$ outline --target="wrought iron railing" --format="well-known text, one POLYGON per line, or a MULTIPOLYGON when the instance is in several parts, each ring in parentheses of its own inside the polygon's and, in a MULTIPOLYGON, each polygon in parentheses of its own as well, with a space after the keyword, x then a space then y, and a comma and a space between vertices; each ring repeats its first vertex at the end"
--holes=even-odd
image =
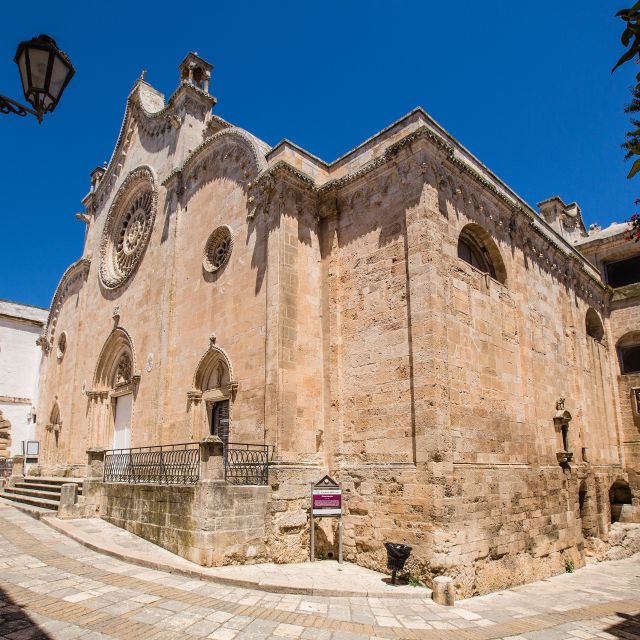
POLYGON ((227 443, 224 448, 224 456, 225 478, 229 483, 239 485, 266 485, 268 481, 269 445, 234 443, 227 443))
MULTIPOLYGON (((103 482, 165 484, 195 484, 199 481, 200 461, 200 447, 198 442, 179 444, 108 450, 105 454, 103 482)), ((223 449, 225 480, 232 484, 239 485, 266 485, 268 481, 269 446, 260 444, 226 443, 223 449)))
POLYGON ((7 478, 11 476, 13 467, 13 458, 0 458, 0 478, 7 478))
POLYGON ((168 484, 196 484, 199 478, 200 452, 199 443, 182 443, 169 445, 108 450, 105 455, 104 472, 104 482, 139 483, 168 484))

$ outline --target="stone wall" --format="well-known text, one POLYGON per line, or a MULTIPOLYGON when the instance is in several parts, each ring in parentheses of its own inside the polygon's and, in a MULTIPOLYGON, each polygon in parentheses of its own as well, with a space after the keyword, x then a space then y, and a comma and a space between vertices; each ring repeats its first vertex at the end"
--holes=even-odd
POLYGON ((194 486, 131 485, 114 483, 103 483, 100 501, 100 517, 114 524, 194 562, 207 566, 265 561, 268 557, 266 542, 266 507, 268 495, 268 487, 244 487, 229 485, 223 482, 204 482, 194 486))

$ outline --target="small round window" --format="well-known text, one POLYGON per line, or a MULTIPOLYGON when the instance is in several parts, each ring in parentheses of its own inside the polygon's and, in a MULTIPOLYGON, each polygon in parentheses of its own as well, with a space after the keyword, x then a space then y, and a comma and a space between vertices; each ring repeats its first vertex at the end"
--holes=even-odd
POLYGON ((57 349, 57 355, 58 359, 62 359, 65 353, 67 344, 67 337, 66 332, 62 332, 58 340, 57 349))
POLYGON ((207 240, 204 251, 203 260, 203 266, 206 271, 210 273, 217 272, 225 266, 229 259, 233 245, 233 240, 230 228, 226 224, 215 229, 207 240))

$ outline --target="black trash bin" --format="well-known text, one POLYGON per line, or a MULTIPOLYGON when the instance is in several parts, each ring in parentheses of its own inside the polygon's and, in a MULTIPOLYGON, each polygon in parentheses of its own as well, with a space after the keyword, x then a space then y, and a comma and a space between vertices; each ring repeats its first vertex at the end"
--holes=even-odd
POLYGON ((411 546, 405 544, 385 542, 384 545, 387 551, 387 566, 392 572, 392 584, 396 584, 396 572, 403 569, 407 559, 409 558, 412 548, 411 546))

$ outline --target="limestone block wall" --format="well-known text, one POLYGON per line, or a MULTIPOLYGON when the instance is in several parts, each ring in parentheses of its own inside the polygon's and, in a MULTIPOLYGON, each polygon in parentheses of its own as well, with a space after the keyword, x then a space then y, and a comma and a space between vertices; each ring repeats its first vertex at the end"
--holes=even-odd
MULTIPOLYGON (((623 466, 628 474, 633 496, 633 503, 636 509, 640 509, 640 416, 636 410, 631 390, 640 386, 640 375, 633 373, 623 375, 616 346, 621 339, 631 332, 637 332, 640 328, 640 284, 632 284, 611 290, 606 330, 606 339, 608 347, 608 366, 614 381, 616 389, 615 418, 620 423, 619 442, 623 466)), ((617 225, 603 232, 601 237, 586 241, 580 248, 601 271, 603 278, 606 278, 606 263, 631 257, 638 254, 638 246, 634 243, 626 240, 626 225, 617 225)))
POLYGON ((229 485, 223 482, 202 482, 194 486, 131 485, 115 483, 103 483, 100 500, 100 516, 110 522, 196 563, 207 566, 265 561, 268 557, 266 541, 266 509, 268 494, 268 487, 245 487, 229 485))
POLYGON ((633 389, 640 388, 640 373, 622 373, 620 362, 615 346, 619 340, 629 333, 640 330, 640 286, 636 286, 635 290, 629 291, 629 296, 618 293, 614 294, 610 318, 610 331, 612 348, 611 361, 611 366, 617 381, 617 405, 619 409, 621 425, 621 446, 623 453, 625 465, 629 473, 630 484, 634 498, 633 503, 636 508, 640 509, 640 415, 636 409, 636 405, 633 395, 633 389))
POLYGON ((427 169, 435 157, 416 151, 417 160, 397 163, 397 177, 381 172, 344 192, 339 216, 321 226, 328 287, 325 294, 326 328, 331 331, 328 358, 332 401, 329 419, 335 431, 332 473, 348 487, 347 554, 357 562, 380 569, 384 567, 384 540, 413 543, 416 564, 425 577, 446 573, 455 576, 462 594, 484 592, 564 570, 564 557, 582 562, 583 517, 590 510, 585 528, 593 532, 599 514, 605 514, 609 506, 596 496, 593 465, 603 474, 621 471, 608 349, 587 336, 585 318, 590 306, 603 313, 606 292, 591 279, 567 280, 566 257, 553 254, 500 204, 460 179, 443 183, 427 169), (500 282, 457 258, 457 241, 462 228, 477 224, 490 238, 506 276, 500 282), (575 458, 570 470, 561 469, 555 455, 565 447, 553 419, 560 397, 572 416, 569 439, 575 458), (587 479, 586 506, 581 513, 578 502, 582 479, 587 479))
POLYGON ((240 163, 225 166, 222 160, 229 149, 225 147, 216 154, 217 161, 210 160, 205 173, 200 173, 201 182, 185 193, 182 200, 176 204, 177 214, 175 248, 175 282, 169 311, 167 343, 166 405, 167 419, 162 432, 162 439, 181 438, 187 441, 196 440, 208 434, 209 424, 204 421, 194 425, 188 423, 185 408, 198 363, 209 346, 209 337, 215 334, 215 344, 227 353, 233 369, 234 381, 238 383, 237 394, 232 398, 230 440, 237 442, 264 442, 265 286, 258 265, 262 259, 264 236, 261 228, 250 230, 247 225, 247 196, 241 185, 246 179, 240 163), (223 224, 231 229, 233 246, 228 263, 218 272, 208 274, 203 268, 203 253, 208 237, 223 224))

